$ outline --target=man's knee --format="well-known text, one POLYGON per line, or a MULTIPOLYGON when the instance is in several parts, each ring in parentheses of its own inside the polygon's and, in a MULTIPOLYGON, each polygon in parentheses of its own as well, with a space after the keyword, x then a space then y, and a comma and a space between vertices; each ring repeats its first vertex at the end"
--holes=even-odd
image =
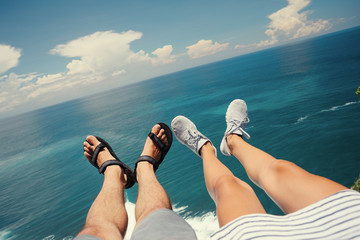
POLYGON ((124 232, 124 233, 121 233, 119 228, 113 224, 104 222, 103 224, 95 224, 91 225, 85 224, 84 228, 79 232, 78 236, 84 235, 88 235, 95 236, 94 240, 97 237, 101 239, 107 239, 105 238, 112 239, 117 239, 122 238, 123 234, 125 234, 126 228, 124 232))
MULTIPOLYGON (((99 237, 103 235, 104 231, 102 228, 95 226, 85 226, 79 233, 76 239, 80 237, 79 236, 95 236, 99 237)), ((82 237, 79 239, 84 238, 82 237)))

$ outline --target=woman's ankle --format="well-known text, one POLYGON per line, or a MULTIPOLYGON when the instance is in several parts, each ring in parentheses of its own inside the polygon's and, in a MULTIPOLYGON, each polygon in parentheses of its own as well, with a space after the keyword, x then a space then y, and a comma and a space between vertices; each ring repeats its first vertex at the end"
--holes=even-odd
POLYGON ((200 151, 200 155, 203 157, 205 156, 203 155, 208 155, 210 154, 215 155, 215 149, 213 145, 212 146, 211 142, 209 142, 205 143, 201 148, 200 151))

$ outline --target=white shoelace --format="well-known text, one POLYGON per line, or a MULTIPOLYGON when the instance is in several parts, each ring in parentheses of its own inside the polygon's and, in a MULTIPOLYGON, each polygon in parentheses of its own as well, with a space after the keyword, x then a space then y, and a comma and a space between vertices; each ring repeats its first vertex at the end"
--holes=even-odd
POLYGON ((231 127, 229 131, 228 131, 229 133, 233 132, 238 129, 239 129, 240 127, 243 132, 245 127, 250 121, 251 120, 247 117, 241 121, 234 119, 229 122, 231 125, 231 127))
POLYGON ((195 131, 191 131, 189 128, 187 131, 189 135, 189 138, 183 142, 185 142, 185 144, 190 145, 197 147, 198 143, 202 138, 201 135, 197 134, 198 133, 194 130, 195 131))

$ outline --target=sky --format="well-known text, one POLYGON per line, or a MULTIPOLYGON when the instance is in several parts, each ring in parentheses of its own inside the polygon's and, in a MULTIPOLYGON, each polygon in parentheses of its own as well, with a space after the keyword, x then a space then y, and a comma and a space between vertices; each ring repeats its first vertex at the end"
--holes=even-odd
POLYGON ((360 0, 222 0, 191 0, 174 1, 156 0, 150 1, 130 0, 33 0, 0 0, 0 119, 43 107, 82 97, 173 72, 293 42, 358 26, 360 25, 360 0))

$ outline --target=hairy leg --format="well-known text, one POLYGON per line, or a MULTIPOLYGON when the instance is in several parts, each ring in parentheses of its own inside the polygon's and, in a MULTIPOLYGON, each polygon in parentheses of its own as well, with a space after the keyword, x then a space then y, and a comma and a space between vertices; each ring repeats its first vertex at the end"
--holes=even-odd
MULTIPOLYGON (((124 202, 124 190, 126 182, 125 175, 122 169, 118 166, 109 166, 104 173, 104 180, 102 188, 92 205, 87 216, 85 225, 78 235, 89 234, 105 239, 122 239, 126 232, 128 220, 128 218, 124 202)), ((88 136, 87 140, 84 144, 84 153, 88 160, 91 158, 96 146, 100 143, 94 136, 88 136)), ((99 153, 97 162, 99 166, 106 160, 114 159, 106 148, 99 153)))
MULTIPOLYGON (((158 181, 154 172, 153 165, 145 161, 138 163, 136 171, 137 173, 138 189, 138 193, 135 210, 135 214, 137 225, 149 214, 154 211, 160 209, 172 209, 169 197, 164 189, 158 181)), ((146 155, 152 157, 156 160, 159 160, 161 156, 160 152, 148 136, 143 151, 141 155, 142 156, 146 155)), ((166 145, 168 144, 164 130, 159 125, 155 125, 151 131, 166 145)))
POLYGON ((201 156, 203 160, 203 164, 204 174, 207 190, 217 206, 217 214, 220 227, 237 218, 243 215, 254 213, 266 213, 252 188, 246 183, 235 177, 230 170, 217 159, 214 149, 209 141, 201 149, 201 156))
POLYGON ((337 183, 323 177, 312 174, 304 170, 291 162, 277 159, 244 141, 239 135, 232 134, 227 137, 227 142, 232 155, 234 155, 243 165, 250 179, 267 193, 280 208, 286 213, 290 213, 296 211, 320 200, 339 191, 347 189, 347 188, 337 183))

